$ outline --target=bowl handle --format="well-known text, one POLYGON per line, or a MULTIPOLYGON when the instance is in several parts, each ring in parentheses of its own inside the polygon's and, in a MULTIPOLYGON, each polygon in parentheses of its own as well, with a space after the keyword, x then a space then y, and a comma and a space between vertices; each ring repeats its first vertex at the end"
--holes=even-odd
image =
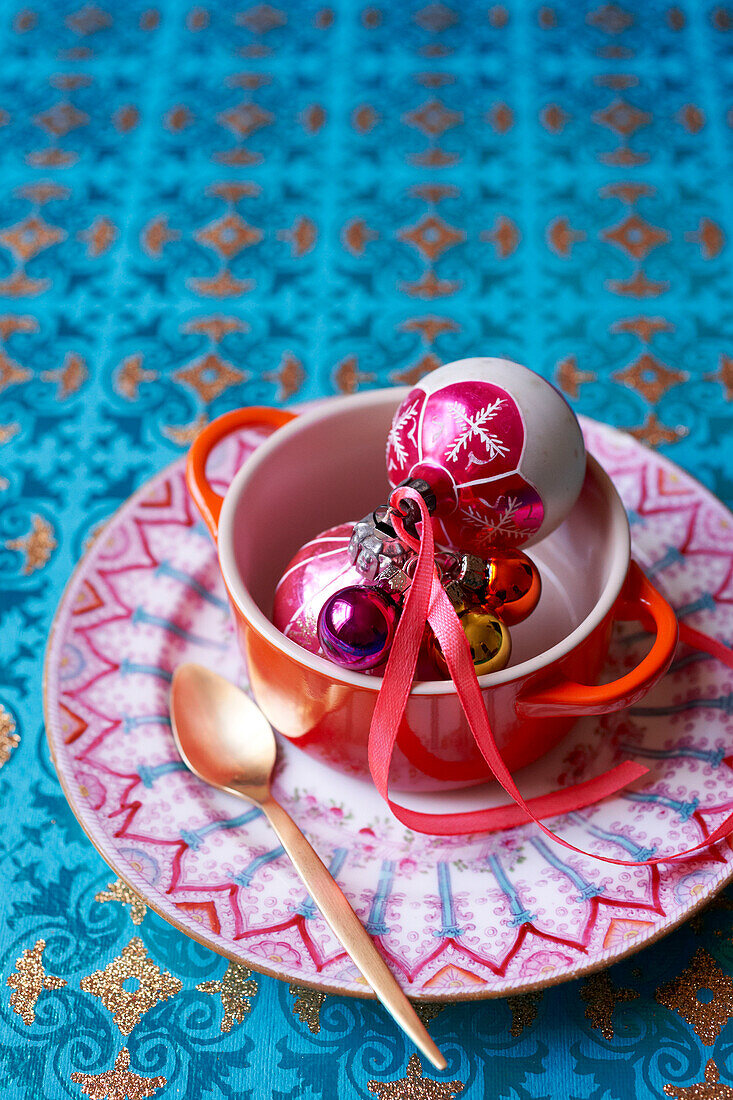
POLYGON ((206 476, 206 462, 213 448, 228 435, 247 428, 269 426, 276 429, 294 419, 297 414, 272 407, 256 406, 234 410, 220 416, 204 428, 196 437, 188 453, 186 469, 186 479, 189 490, 196 505, 213 538, 217 539, 219 517, 224 498, 213 489, 206 476))
POLYGON ((613 620, 622 621, 637 621, 657 634, 651 650, 631 672, 610 683, 598 685, 586 685, 566 679, 519 697, 516 703, 517 714, 528 717, 573 716, 604 714, 620 710, 637 702, 666 671, 672 659, 678 639, 678 623, 674 610, 649 580, 636 562, 632 560, 621 592, 612 611, 613 620))

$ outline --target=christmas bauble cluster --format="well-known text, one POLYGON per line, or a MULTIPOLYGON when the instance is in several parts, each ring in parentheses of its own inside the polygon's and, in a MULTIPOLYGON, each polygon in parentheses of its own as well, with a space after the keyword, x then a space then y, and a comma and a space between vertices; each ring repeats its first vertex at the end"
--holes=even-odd
MULTIPOLYGON (((410 485, 422 496, 430 513, 437 547, 436 570, 467 637, 478 676, 505 667, 511 656, 510 629, 534 611, 542 591, 538 569, 521 547, 537 542, 561 523, 579 495, 585 472, 585 453, 578 421, 560 394, 545 380, 520 365, 499 359, 467 359, 436 370, 412 389, 396 411, 387 441, 387 474, 391 486, 410 485)), ((328 530, 302 548, 285 570, 275 594, 273 621, 287 636, 352 671, 378 671, 387 660, 416 561, 415 551, 400 541, 385 503, 361 520, 328 530)), ((448 670, 437 640, 427 625, 417 675, 446 676, 448 670)), ((419 509, 408 500, 407 528, 419 519, 419 509)))

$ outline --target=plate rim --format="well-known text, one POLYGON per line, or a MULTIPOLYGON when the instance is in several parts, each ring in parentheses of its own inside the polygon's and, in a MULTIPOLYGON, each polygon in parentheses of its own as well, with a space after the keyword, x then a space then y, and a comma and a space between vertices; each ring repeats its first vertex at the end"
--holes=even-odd
MULTIPOLYGON (((170 476, 186 462, 186 451, 147 478, 103 520, 67 579, 52 618, 45 647, 42 674, 42 697, 44 728, 51 758, 67 804, 86 837, 113 873, 160 917, 191 939, 236 964, 243 965, 252 971, 286 982, 291 986, 311 989, 331 995, 376 1001, 377 997, 367 985, 363 990, 338 988, 329 982, 293 977, 264 964, 259 957, 254 960, 230 950, 223 944, 201 936, 170 913, 166 912, 119 869, 112 855, 105 851, 87 827, 72 795, 56 755, 50 709, 51 654, 62 613, 78 578, 84 570, 97 542, 107 527, 149 492, 153 484, 170 476)), ((621 950, 614 952, 610 947, 586 966, 581 961, 571 968, 537 981, 519 984, 504 983, 497 988, 452 994, 423 991, 418 997, 403 989, 412 1002, 444 1004, 491 1000, 536 992, 590 975, 629 958, 673 931, 707 905, 733 878, 733 855, 694 904, 666 920, 650 935, 638 934, 621 950)), ((647 452, 673 473, 682 473, 709 502, 728 513, 733 523, 733 511, 694 475, 626 431, 578 413, 581 427, 587 426, 612 436, 620 436, 624 442, 647 452)), ((293 408, 307 408, 316 402, 306 402, 293 408)))

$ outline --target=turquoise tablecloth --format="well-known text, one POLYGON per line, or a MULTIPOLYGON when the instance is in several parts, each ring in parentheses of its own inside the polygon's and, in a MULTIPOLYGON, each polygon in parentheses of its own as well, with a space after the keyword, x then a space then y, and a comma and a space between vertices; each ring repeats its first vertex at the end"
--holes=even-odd
POLYGON ((10 1099, 125 1095, 132 1097, 466 1097, 630 1098, 731 1096, 733 994, 730 895, 662 942, 602 974, 524 998, 445 1007, 430 1024, 450 1063, 442 1076, 407 1064, 412 1050, 373 1003, 329 997, 296 1001, 286 985, 264 976, 227 1031, 216 987, 227 965, 121 892, 69 812, 50 762, 42 724, 41 659, 56 603, 90 533, 148 476, 181 454, 201 423, 240 404, 289 402, 415 379, 438 363, 477 353, 508 355, 555 379, 577 410, 629 430, 685 467, 731 504, 733 399, 732 162, 733 12, 716 4, 451 3, 234 5, 127 2, 103 7, 43 0, 26 9, 7 2, 0 13, 0 571, 0 861, 0 1096, 10 1099), (100 1000, 80 987, 81 978, 117 957, 135 934, 154 961, 182 981, 181 992, 148 1011, 125 1040, 100 1000))

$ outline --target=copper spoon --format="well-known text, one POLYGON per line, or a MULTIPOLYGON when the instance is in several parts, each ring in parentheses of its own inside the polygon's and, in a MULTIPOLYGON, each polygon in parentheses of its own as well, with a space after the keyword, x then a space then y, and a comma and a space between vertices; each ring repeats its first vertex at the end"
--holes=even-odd
POLYGON ((170 698, 170 710, 174 737, 182 759, 190 770, 206 783, 254 803, 265 814, 309 892, 333 932, 366 979, 376 995, 398 1024, 437 1069, 444 1070, 447 1064, 338 885, 291 817, 270 795, 270 779, 276 757, 276 741, 270 724, 253 700, 228 680, 201 666, 189 663, 178 667, 173 676, 170 698))

